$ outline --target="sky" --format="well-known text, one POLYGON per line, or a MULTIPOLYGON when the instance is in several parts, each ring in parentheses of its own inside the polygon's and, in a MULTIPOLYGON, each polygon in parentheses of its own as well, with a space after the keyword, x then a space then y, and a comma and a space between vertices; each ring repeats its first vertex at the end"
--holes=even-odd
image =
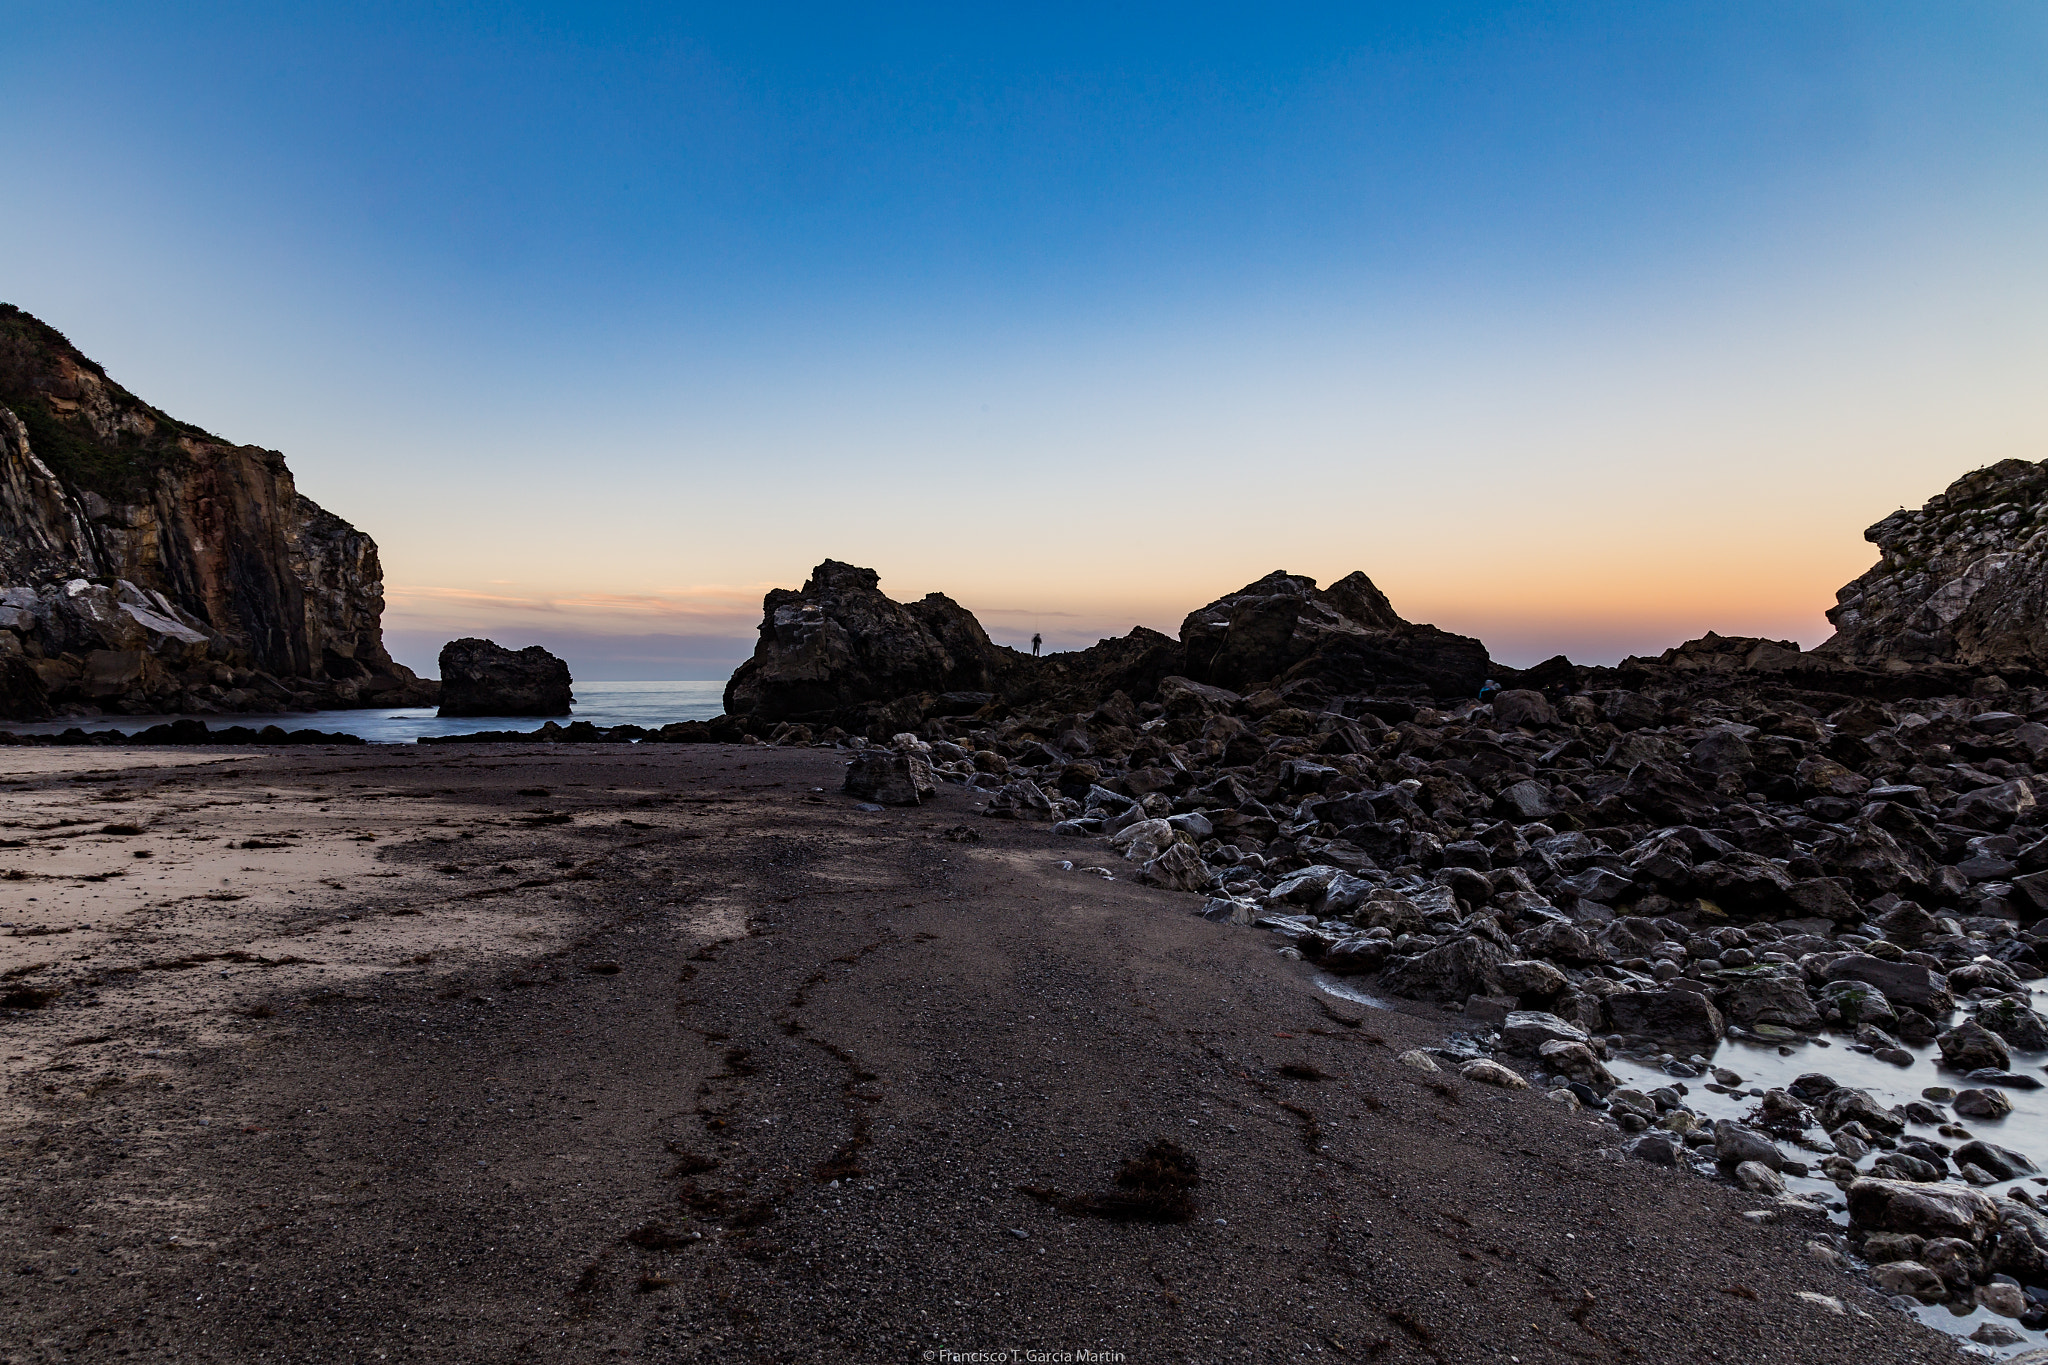
POLYGON ((0 141, 9 148, 9 211, 0 217, 0 295, 55 325, 140 397, 230 439, 284 450, 302 491, 378 538, 394 654, 430 675, 440 642, 467 633, 557 649, 582 679, 720 678, 749 653, 765 590, 797 586, 824 557, 872 566, 899 600, 941 590, 976 611, 997 641, 1077 648, 1140 623, 1175 634, 1185 613, 1278 567, 1329 581, 1363 568, 1407 617, 1482 638, 1501 662, 1611 662, 1713 631, 1821 642, 1835 590, 1875 562, 1862 528, 1987 462, 2048 457, 2048 6, 2014 3, 1073 6, 0 4, 0 141))

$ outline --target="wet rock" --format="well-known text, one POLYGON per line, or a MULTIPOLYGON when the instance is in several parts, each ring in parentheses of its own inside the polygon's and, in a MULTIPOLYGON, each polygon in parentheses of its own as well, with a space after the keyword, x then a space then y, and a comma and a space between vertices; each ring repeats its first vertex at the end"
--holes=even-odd
POLYGON ((2022 997, 2009 996, 1986 1002, 1978 1011, 1975 1018, 1977 1024, 2000 1037, 2010 1047, 2029 1052, 2048 1052, 2048 1020, 2028 1006, 2022 997))
POLYGON ((1851 1124, 1860 1124, 1871 1132, 1890 1135, 1902 1132, 1905 1126, 1903 1120, 1881 1105, 1865 1091, 1849 1087, 1838 1087, 1820 1100, 1817 1112, 1823 1128, 1832 1133, 1851 1124))
POLYGON ((1554 1040, 1541 1044, 1537 1054, 1540 1065, 1546 1070, 1599 1091, 1612 1090, 1619 1082, 1584 1042, 1554 1040))
POLYGON ((1841 1024, 1851 1029, 1867 1023, 1888 1030, 1896 1025, 1897 1017, 1892 1005, 1877 988, 1860 981, 1842 980, 1830 982, 1822 987, 1816 1004, 1825 1018, 1832 1020, 1838 1018, 1841 1024))
POLYGON ((1669 1133, 1653 1131, 1641 1134, 1625 1144, 1623 1149, 1630 1157, 1655 1165, 1669 1168, 1677 1166, 1684 1149, 1682 1142, 1669 1133))
POLYGON ((1940 1276, 1949 1289, 1967 1291, 1984 1272, 1983 1261, 1972 1243, 1956 1237, 1931 1238, 1922 1249, 1919 1261, 1940 1276))
POLYGON ((1584 1030, 1552 1014, 1536 1011, 1515 1011, 1508 1014, 1501 1028, 1502 1042, 1509 1052, 1533 1056, 1545 1043, 1556 1041, 1584 1044, 1588 1036, 1584 1030))
POLYGON ((1995 1200, 1997 1223, 1988 1259, 1991 1271, 2008 1275, 2026 1285, 2048 1286, 2048 1215, 2026 1204, 2010 1199, 1995 1200))
POLYGON ((1999 1181, 2010 1181, 2036 1172, 2037 1168, 2029 1158, 2019 1152, 1978 1139, 1972 1139, 1957 1148, 1953 1156, 1959 1165, 1966 1162, 1976 1165, 1999 1181))
POLYGON ((1943 1178, 1943 1171, 1925 1160, 1901 1153, 1894 1152, 1880 1155, 1872 1164, 1870 1175, 1879 1178, 1927 1183, 1937 1182, 1943 1178))
POLYGON ((1782 1169, 1786 1160, 1781 1150, 1766 1136, 1735 1120, 1724 1119, 1715 1121, 1713 1127, 1716 1160, 1726 1167, 1746 1162, 1757 1162, 1774 1171, 1782 1169))
POLYGON ((2010 1066, 2011 1056, 2003 1040, 1973 1020, 1967 1020, 1937 1037, 1943 1065, 1952 1070, 1967 1072, 1987 1068, 2003 1070, 2010 1066))
POLYGON ((1801 980, 1791 976, 1770 975, 1745 977, 1730 986, 1719 997, 1721 1007, 1729 1021, 1745 1026, 1766 1023, 1792 1028, 1811 1028, 1821 1023, 1821 1015, 1801 980))
POLYGON ((1965 1074, 1966 1079, 1978 1085, 2008 1089, 2034 1090, 2043 1088, 2043 1082, 2033 1075, 2002 1070, 1987 1067, 1971 1071, 1965 1074))
POLYGON ((1807 1104, 1814 1104, 1841 1087, 1834 1078, 1824 1073, 1810 1072, 1796 1077, 1786 1088, 1793 1097, 1807 1104))
POLYGON ((1999 1089, 1971 1088, 1959 1091, 1951 1105, 1958 1115, 1969 1118, 1988 1119, 2002 1118, 2013 1112, 2010 1100, 1999 1089))
POLYGON ((1617 1032, 1635 1034, 1666 1041, 1709 1045, 1718 1043, 1725 1034, 1725 1022, 1717 1009, 1704 996, 1685 990, 1624 991, 1607 996, 1603 1005, 1617 1032))
POLYGON ((1442 1001, 1463 1000, 1468 996, 1497 994, 1501 987, 1497 968, 1509 958, 1505 950, 1486 938, 1468 935, 1414 956, 1390 958, 1383 969, 1380 981, 1382 989, 1405 998, 1442 1001))
MULTIPOLYGON (((2007 1317, 2017 1318, 2028 1311, 2026 1294, 2017 1287, 1999 1282, 1977 1287, 1975 1300, 1988 1311, 2007 1317)), ((2027 1340, 2023 1333, 2000 1323, 1986 1322, 1979 1325, 1970 1335, 1968 1339, 1981 1345, 1998 1346, 2021 1344, 2027 1340)))
POLYGON ((1895 1005, 1906 1006, 1922 1012, 1945 1015, 1954 1009, 1954 1002, 1941 975, 1917 964, 1887 961, 1862 953, 1853 953, 1826 964, 1823 972, 1825 981, 1856 981, 1875 988, 1895 1005))
POLYGON ((1872 1268, 1871 1278, 1885 1293, 1906 1295, 1927 1302, 1935 1302, 1947 1297, 1947 1287, 1938 1274, 1929 1267, 1914 1261, 1896 1261, 1872 1268))
POLYGON ((842 788, 847 794, 883 805, 915 806, 937 794, 936 782, 929 762, 920 756, 891 749, 868 749, 861 752, 849 763, 842 788))
POLYGON ((1866 1261, 1873 1265, 1918 1259, 1928 1238, 1916 1234, 1884 1232, 1869 1232, 1862 1245, 1861 1252, 1866 1261))
POLYGON ((1999 1225, 1999 1207, 1990 1197, 1958 1185, 1927 1184, 1866 1178, 1857 1180, 1847 1193, 1852 1228, 1865 1231, 1911 1233, 1930 1239, 1955 1237, 1973 1246, 1983 1245, 1999 1225))
POLYGON ((1786 1186, 1781 1176, 1769 1166, 1761 1162, 1752 1160, 1740 1163, 1735 1168, 1734 1177, 1739 1185, 1755 1193, 1771 1196, 1786 1194, 1786 1186))

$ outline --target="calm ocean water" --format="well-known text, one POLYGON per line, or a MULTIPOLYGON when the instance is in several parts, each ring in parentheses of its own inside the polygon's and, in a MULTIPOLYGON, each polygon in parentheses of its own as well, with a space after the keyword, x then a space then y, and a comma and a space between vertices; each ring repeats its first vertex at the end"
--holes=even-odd
MULTIPOLYGON (((278 725, 286 729, 307 728, 358 735, 373 743, 410 743, 422 736, 469 733, 481 730, 532 730, 544 724, 543 718, 521 717, 437 718, 433 708, 373 708, 270 715, 243 714, 197 717, 213 727, 278 725)), ((579 682, 573 687, 576 701, 571 719, 606 726, 628 723, 653 728, 675 721, 708 719, 723 713, 722 695, 725 684, 720 682, 579 682)), ((89 731, 116 730, 130 734, 178 716, 105 716, 30 723, 0 723, 0 729, 22 734, 54 734, 75 726, 89 731)))

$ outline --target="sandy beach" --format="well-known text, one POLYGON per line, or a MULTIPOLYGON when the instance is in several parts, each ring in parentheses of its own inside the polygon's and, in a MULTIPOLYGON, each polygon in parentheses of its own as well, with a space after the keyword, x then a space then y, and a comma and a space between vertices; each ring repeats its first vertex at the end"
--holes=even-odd
POLYGON ((1743 1191, 1617 1159, 1612 1137, 1532 1091, 1502 1091, 1396 1062, 1449 1027, 1430 1005, 1374 1011, 1328 997, 1261 932, 1202 921, 1196 898, 1061 864, 1092 848, 976 812, 981 794, 950 786, 922 809, 864 810, 842 795, 835 751, 711 745, 257 750, 0 750, 6 1108, 0 1119, 0 1216, 8 1360, 920 1360, 979 1350, 1099 1352, 1132 1362, 1221 1360, 1923 1362, 1960 1357, 1839 1268, 1828 1226, 1772 1214, 1743 1191), (1199 1168, 1187 1222, 1112 1219, 1122 1164, 1164 1138, 1199 1168))

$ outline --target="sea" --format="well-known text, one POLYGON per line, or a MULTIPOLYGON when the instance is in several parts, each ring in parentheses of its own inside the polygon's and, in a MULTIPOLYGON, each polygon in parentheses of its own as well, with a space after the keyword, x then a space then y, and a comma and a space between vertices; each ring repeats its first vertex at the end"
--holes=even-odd
MULTIPOLYGON (((545 717, 437 717, 433 707, 332 710, 270 714, 229 714, 192 717, 217 728, 235 725, 257 728, 272 724, 287 729, 312 729, 356 735, 371 743, 412 743, 423 737, 471 733, 487 730, 533 730, 543 725, 545 717)), ((723 713, 724 681, 688 681, 680 682, 579 682, 574 685, 575 702, 571 716, 556 721, 587 721, 603 728, 628 723, 652 729, 675 721, 711 719, 723 713)), ((75 727, 91 732, 111 730, 131 734, 160 723, 188 718, 174 715, 126 716, 112 715, 37 722, 0 723, 0 728, 18 734, 56 734, 75 727)))

